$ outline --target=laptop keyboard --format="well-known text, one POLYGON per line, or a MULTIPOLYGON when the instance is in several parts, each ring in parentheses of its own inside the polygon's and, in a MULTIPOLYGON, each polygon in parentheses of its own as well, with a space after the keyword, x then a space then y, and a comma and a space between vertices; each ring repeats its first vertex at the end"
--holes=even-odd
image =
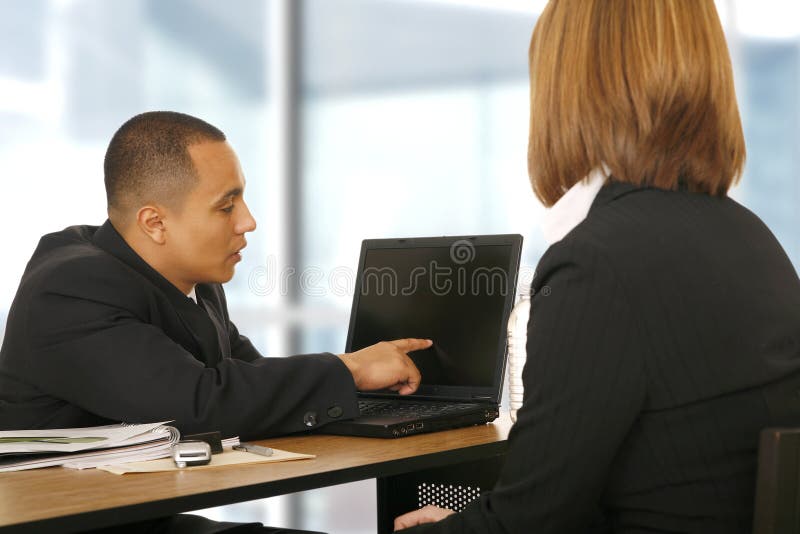
POLYGON ((362 416, 368 415, 397 416, 405 417, 409 416, 426 417, 457 413, 472 410, 480 405, 472 403, 456 403, 456 404, 436 402, 423 402, 380 400, 359 400, 359 409, 362 416))

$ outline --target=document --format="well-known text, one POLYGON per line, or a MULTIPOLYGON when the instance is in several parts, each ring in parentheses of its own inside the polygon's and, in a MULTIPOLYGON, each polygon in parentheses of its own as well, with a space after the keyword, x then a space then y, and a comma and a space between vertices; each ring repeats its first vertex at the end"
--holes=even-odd
POLYGON ((130 445, 161 439, 159 428, 168 422, 159 422, 148 424, 120 424, 94 427, 39 430, 24 430, 0 431, 0 455, 27 453, 54 452, 76 452, 82 450, 130 445))
POLYGON ((202 470, 235 465, 281 462, 315 458, 314 455, 295 453, 272 448, 273 453, 270 457, 242 451, 227 449, 222 453, 213 455, 211 462, 206 465, 178 468, 170 457, 151 461, 127 463, 122 465, 111 465, 98 468, 118 475, 136 473, 148 473, 168 471, 185 471, 202 470))
POLYGON ((42 430, 0 431, 0 472, 30 469, 60 465, 81 469, 126 462, 148 460, 166 457, 170 455, 171 446, 180 439, 180 434, 174 427, 166 426, 164 422, 146 424, 121 424, 96 427, 42 430))

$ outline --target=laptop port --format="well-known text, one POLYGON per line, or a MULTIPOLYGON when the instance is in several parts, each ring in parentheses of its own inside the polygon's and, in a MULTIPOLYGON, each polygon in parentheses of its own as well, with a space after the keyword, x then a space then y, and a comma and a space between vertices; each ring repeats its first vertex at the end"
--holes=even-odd
POLYGON ((413 423, 406 425, 406 429, 409 431, 413 431, 415 426, 413 423))
POLYGON ((422 429, 424 427, 424 423, 423 422, 419 422, 415 424, 416 429, 422 429))
POLYGON ((405 434, 407 433, 407 429, 405 427, 400 429, 401 434, 405 434))

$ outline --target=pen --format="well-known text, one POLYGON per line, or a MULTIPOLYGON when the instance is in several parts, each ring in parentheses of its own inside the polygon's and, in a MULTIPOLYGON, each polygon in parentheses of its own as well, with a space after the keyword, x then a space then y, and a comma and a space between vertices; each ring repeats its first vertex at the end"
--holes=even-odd
POLYGON ((243 442, 238 445, 233 446, 233 449, 237 450, 244 451, 256 454, 263 456, 272 456, 273 452, 272 448, 257 445, 245 442, 243 442))

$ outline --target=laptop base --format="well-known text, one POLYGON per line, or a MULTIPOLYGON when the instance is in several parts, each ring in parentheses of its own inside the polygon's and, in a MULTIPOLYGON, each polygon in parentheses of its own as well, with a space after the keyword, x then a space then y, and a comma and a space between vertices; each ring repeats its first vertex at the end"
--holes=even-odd
POLYGON ((488 406, 480 411, 464 413, 457 416, 416 418, 410 416, 406 421, 395 417, 365 416, 350 420, 332 422, 319 429, 317 433, 326 434, 365 437, 386 438, 396 438, 457 428, 480 425, 492 422, 499 417, 499 408, 495 406, 488 406))

